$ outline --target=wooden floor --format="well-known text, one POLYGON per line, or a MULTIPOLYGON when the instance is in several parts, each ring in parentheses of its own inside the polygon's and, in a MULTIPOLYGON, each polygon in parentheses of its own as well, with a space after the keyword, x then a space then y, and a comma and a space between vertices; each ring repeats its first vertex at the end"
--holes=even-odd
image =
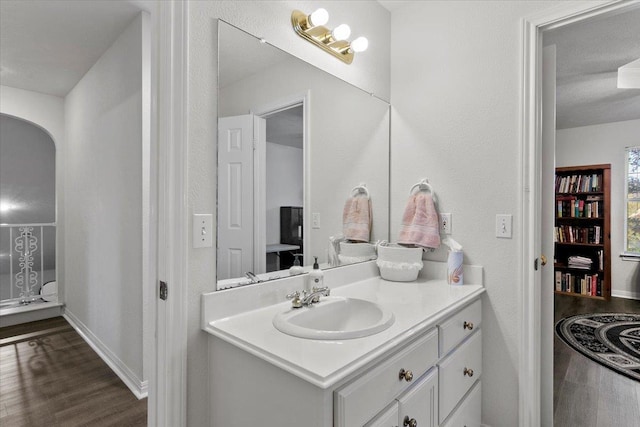
POLYGON ((9 327, 0 328, 0 427, 42 426, 51 427, 92 426, 147 426, 147 399, 138 400, 126 386, 62 317, 9 327))
MULTIPOLYGON (((554 426, 560 427, 640 427, 640 382, 632 380, 592 361, 571 348, 554 335, 554 426)), ((640 301, 617 298, 611 298, 610 302, 563 295, 555 295, 555 323, 565 317, 577 314, 613 312, 640 313, 640 301)))

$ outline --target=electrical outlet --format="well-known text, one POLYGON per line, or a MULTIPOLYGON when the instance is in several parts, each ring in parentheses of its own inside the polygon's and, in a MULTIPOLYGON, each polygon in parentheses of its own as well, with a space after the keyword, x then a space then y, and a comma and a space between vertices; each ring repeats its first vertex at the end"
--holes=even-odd
POLYGON ((320 229, 320 213, 312 213, 312 228, 315 229, 320 229))
POLYGON ((512 215, 508 214, 496 214, 496 238, 512 238, 512 215))
POLYGON ((444 234, 448 235, 452 233, 452 214, 450 213, 443 213, 441 214, 440 215, 440 231, 443 235, 444 234))

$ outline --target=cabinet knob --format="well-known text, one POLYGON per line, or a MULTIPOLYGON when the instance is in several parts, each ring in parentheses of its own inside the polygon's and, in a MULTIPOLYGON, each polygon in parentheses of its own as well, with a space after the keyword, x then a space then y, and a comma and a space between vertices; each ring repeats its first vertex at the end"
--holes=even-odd
POLYGON ((404 379, 408 382, 411 382, 413 378, 413 374, 412 371, 402 368, 399 373, 399 378, 400 380, 404 379))
POLYGON ((403 423, 403 426, 407 427, 417 427, 418 425, 417 421, 413 418, 410 419, 409 416, 405 416, 403 423))
POLYGON ((463 329, 473 330, 474 326, 472 322, 470 322, 464 321, 463 325, 463 329))
POLYGON ((470 369, 465 367, 463 373, 463 375, 467 376, 472 377, 474 373, 473 369, 470 369))

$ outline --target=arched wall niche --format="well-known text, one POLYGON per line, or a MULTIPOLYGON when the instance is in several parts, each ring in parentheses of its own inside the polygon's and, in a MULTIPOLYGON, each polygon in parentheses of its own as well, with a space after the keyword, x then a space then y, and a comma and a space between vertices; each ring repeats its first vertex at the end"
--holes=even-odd
POLYGON ((58 145, 56 139, 52 133, 46 128, 37 123, 22 117, 16 116, 9 114, 0 111, 0 117, 5 117, 21 121, 37 128, 42 131, 50 138, 54 145, 57 151, 58 145))
POLYGON ((56 147, 56 152, 61 149, 64 142, 65 129, 64 108, 64 99, 59 97, 21 89, 5 86, 0 86, 0 114, 19 119, 30 123, 42 129, 49 134, 56 147))

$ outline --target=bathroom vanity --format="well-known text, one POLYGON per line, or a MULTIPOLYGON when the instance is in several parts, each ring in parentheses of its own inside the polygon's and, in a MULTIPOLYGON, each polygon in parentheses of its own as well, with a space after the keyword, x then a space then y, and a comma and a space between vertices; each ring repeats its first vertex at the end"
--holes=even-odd
MULTIPOLYGON (((481 305, 482 285, 449 286, 445 280, 424 277, 409 283, 388 282, 378 277, 373 261, 325 272, 325 284, 331 287, 331 296, 369 301, 393 313, 395 321, 384 330, 362 338, 326 340, 300 338, 283 333, 273 326, 273 318, 291 309, 291 302, 284 300, 285 294, 304 286, 304 276, 269 283, 270 288, 237 289, 233 295, 217 292, 203 295, 203 329, 209 332, 211 426, 308 426, 312 427, 399 426, 480 426, 482 356, 481 305)), ((465 278, 475 276, 465 271, 465 278)), ((314 310, 303 306, 300 310, 314 310)))

